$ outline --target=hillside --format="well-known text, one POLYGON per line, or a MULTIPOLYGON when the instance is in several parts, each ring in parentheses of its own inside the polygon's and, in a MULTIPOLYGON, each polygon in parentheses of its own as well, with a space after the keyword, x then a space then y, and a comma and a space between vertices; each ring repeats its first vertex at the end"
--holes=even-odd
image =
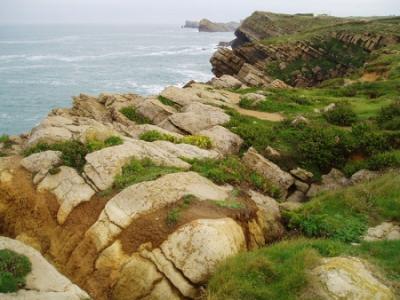
MULTIPOLYGON (((7 249, 23 254, 26 267, 13 286, 1 285, 11 275, 0 268, 0 298, 19 299, 29 294, 41 299, 51 299, 52 286, 62 299, 98 299, 102 300, 177 299, 245 300, 252 299, 366 299, 398 299, 400 295, 400 87, 400 39, 397 30, 400 20, 396 18, 348 19, 307 15, 286 15, 256 12, 241 24, 232 50, 224 47, 213 56, 212 61, 216 77, 207 83, 188 82, 183 88, 167 87, 158 95, 144 97, 136 94, 103 94, 96 96, 82 94, 73 98, 72 108, 56 108, 27 134, 0 137, 0 234, 0 249, 7 249), (41 264, 52 270, 54 278, 32 283, 32 274, 40 274, 41 264), (62 290, 60 281, 68 287, 62 290)), ((12 266, 14 256, 0 254, 0 266, 12 266)))

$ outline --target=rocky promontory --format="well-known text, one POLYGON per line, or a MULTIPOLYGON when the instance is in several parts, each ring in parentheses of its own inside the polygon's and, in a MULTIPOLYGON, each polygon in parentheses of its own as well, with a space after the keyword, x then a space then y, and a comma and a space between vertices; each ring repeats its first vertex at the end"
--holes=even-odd
POLYGON ((199 27, 198 27, 200 32, 233 32, 238 28, 240 24, 237 22, 219 23, 213 22, 207 19, 202 19, 199 23, 199 27))
POLYGON ((101 300, 224 299, 343 299, 356 300, 379 299, 399 299, 400 203, 400 153, 399 130, 400 52, 398 34, 392 29, 400 24, 398 18, 361 21, 370 32, 358 32, 360 26, 346 19, 300 15, 291 16, 257 12, 237 29, 233 50, 222 48, 211 58, 216 76, 207 83, 190 82, 183 87, 168 86, 158 95, 117 94, 79 95, 73 98, 72 107, 54 109, 28 133, 17 136, 0 135, 0 234, 0 299, 97 299, 101 300), (321 69, 335 57, 337 73, 317 71, 308 76, 308 68, 315 62, 321 69), (310 40, 305 28, 325 25, 331 32, 310 40), (349 72, 349 65, 354 71, 351 77, 340 77, 349 72), (273 74, 268 69, 275 63, 279 65, 273 74))

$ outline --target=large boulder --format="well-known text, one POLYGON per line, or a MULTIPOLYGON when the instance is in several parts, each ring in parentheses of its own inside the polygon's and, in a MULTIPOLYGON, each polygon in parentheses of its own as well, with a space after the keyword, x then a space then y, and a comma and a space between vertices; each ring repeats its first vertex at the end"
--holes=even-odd
POLYGON ((336 169, 332 169, 328 174, 322 176, 322 179, 320 184, 312 184, 308 192, 307 193, 307 197, 313 197, 322 192, 336 190, 340 189, 347 186, 351 184, 351 181, 348 179, 346 177, 342 172, 336 169))
POLYGON ((58 169, 59 172, 53 175, 49 174, 42 180, 38 186, 38 191, 49 191, 55 195, 60 205, 57 215, 57 220, 61 225, 65 222, 68 216, 76 206, 83 202, 89 201, 95 192, 73 168, 63 166, 58 169))
POLYGON ((62 165, 62 158, 61 160, 62 153, 59 151, 46 151, 44 152, 36 153, 22 159, 20 163, 27 170, 35 175, 33 181, 36 184, 42 180, 47 174, 49 170, 56 166, 62 165))
POLYGON ((288 189, 293 185, 295 181, 293 177, 288 173, 284 171, 278 166, 261 155, 252 147, 245 153, 243 157, 243 161, 248 167, 257 172, 263 176, 268 180, 280 188, 283 197, 286 198, 288 193, 288 189))
POLYGON ((384 222, 382 223, 377 226, 369 228, 363 239, 367 241, 371 241, 392 240, 400 240, 400 225, 390 222, 384 222))
POLYGON ((227 190, 216 185, 207 179, 194 172, 185 172, 181 173, 175 173, 166 175, 156 180, 144 182, 132 185, 121 192, 108 202, 96 223, 89 229, 88 234, 95 241, 96 247, 100 250, 107 246, 113 239, 117 235, 125 228, 136 218, 140 215, 159 209, 176 202, 186 195, 193 195, 202 200, 223 200, 227 198, 229 194, 227 190))
POLYGON ((177 112, 176 109, 171 106, 167 106, 162 103, 157 99, 153 98, 148 98, 150 99, 147 99, 140 105, 136 108, 136 112, 147 118, 152 121, 152 123, 156 124, 160 123, 166 119, 171 115, 177 112))
POLYGON ((220 77, 214 77, 211 81, 211 85, 216 88, 227 89, 237 89, 241 87, 243 85, 241 81, 240 81, 234 77, 229 75, 224 75, 220 77))
POLYGON ((235 154, 239 152, 240 148, 243 143, 243 141, 240 136, 231 132, 231 131, 220 125, 215 126, 210 128, 199 132, 198 135, 209 137, 212 143, 212 147, 221 153, 221 154, 226 155, 235 154))
POLYGON ((151 159, 156 165, 180 168, 185 170, 190 168, 190 164, 180 158, 192 159, 217 158, 219 153, 202 149, 195 146, 183 144, 175 144, 165 141, 147 142, 139 140, 126 139, 124 144, 107 148, 89 154, 85 157, 87 162, 84 168, 84 173, 94 184, 99 190, 104 190, 112 186, 115 176, 121 173, 123 166, 133 158, 141 160, 146 158, 151 159))
POLYGON ((242 228, 236 222, 229 218, 211 220, 203 219, 197 220, 183 226, 173 233, 168 238, 160 247, 166 258, 172 262, 176 268, 182 271, 185 276, 192 282, 198 284, 206 283, 219 262, 246 249, 245 237, 242 228))
POLYGON ((81 93, 78 97, 73 97, 73 106, 71 112, 73 115, 77 116, 90 118, 100 122, 101 123, 110 123, 112 120, 112 116, 111 111, 106 108, 102 103, 100 103, 96 97, 90 96, 81 93))
POLYGON ((64 276, 59 273, 50 263, 46 261, 40 253, 34 249, 16 240, 5 237, 0 237, 0 249, 8 249, 27 257, 31 263, 32 267, 32 271, 26 276, 26 285, 16 293, 6 294, 0 294, 0 298, 4 300, 23 300, 27 299, 32 300, 82 300, 90 298, 88 294, 77 286, 64 276))
POLYGON ((379 299, 382 300, 392 300, 397 299, 389 287, 385 285, 379 277, 373 272, 371 267, 363 260, 353 257, 334 257, 323 259, 321 265, 312 270, 311 274, 315 279, 314 286, 315 284, 314 292, 318 295, 318 299, 334 300, 338 299, 355 300, 379 299))

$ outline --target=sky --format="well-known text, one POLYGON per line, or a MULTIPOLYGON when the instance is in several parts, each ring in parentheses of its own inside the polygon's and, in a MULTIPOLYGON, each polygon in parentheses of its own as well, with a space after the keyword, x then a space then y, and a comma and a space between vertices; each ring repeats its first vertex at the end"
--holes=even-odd
POLYGON ((258 10, 286 13, 312 12, 317 13, 325 13, 337 16, 400 15, 400 0, 273 0, 138 0, 0 0, 0 23, 111 23, 161 23, 181 24, 186 20, 198 20, 202 18, 208 18, 215 21, 239 21, 250 15, 253 11, 258 10))

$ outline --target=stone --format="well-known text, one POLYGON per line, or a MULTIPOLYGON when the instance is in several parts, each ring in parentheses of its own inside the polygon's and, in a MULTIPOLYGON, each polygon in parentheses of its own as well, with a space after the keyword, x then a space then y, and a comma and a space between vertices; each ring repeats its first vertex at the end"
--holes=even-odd
POLYGON ((169 236, 168 238, 160 247, 166 258, 170 261, 192 282, 196 284, 205 284, 219 263, 227 258, 247 249, 244 234, 242 229, 236 222, 229 218, 222 219, 212 219, 214 220, 202 219, 193 221, 181 227, 169 236))
POLYGON ((198 135, 205 136, 211 139, 212 147, 222 154, 225 155, 229 155, 238 153, 243 143, 243 141, 240 136, 231 132, 231 131, 220 125, 215 126, 210 128, 199 132, 198 135))
POLYGON ((154 141, 153 144, 163 150, 176 157, 192 160, 190 159, 218 159, 222 156, 217 152, 213 150, 209 150, 203 149, 193 145, 181 143, 182 144, 176 144, 166 141, 154 141))
POLYGON ((295 180, 290 174, 286 172, 281 169, 275 164, 259 154, 252 146, 245 154, 242 159, 245 164, 250 168, 260 174, 279 188, 285 199, 289 188, 293 185, 295 180))
POLYGON ((287 84, 283 81, 278 79, 276 79, 272 81, 269 85, 270 88, 279 89, 290 89, 293 87, 287 84))
POLYGON ((315 288, 314 290, 321 299, 331 300, 332 299, 344 299, 349 300, 370 299, 393 300, 396 298, 392 290, 387 286, 372 272, 372 268, 364 261, 358 258, 352 257, 335 257, 331 258, 326 258, 322 259, 322 263, 311 271, 312 276, 314 276, 316 282, 314 284, 315 288))
POLYGON ((294 192, 287 198, 287 200, 285 201, 292 202, 303 202, 305 197, 305 196, 304 192, 298 190, 294 192))
POLYGON ((199 23, 199 32, 233 32, 238 28, 240 24, 236 22, 221 23, 211 22, 210 20, 206 19, 202 19, 199 23))
POLYGON ((336 108, 336 104, 334 103, 330 103, 330 104, 323 108, 322 111, 324 112, 328 112, 334 110, 336 108))
POLYGON ((184 137, 184 135, 174 132, 165 129, 155 125, 149 124, 142 124, 138 125, 135 125, 130 127, 128 132, 131 137, 137 139, 139 139, 140 135, 149 131, 156 131, 162 134, 165 134, 170 135, 174 137, 179 140, 180 139, 184 137))
POLYGON ((313 197, 322 192, 327 191, 337 190, 347 186, 351 183, 351 181, 345 177, 345 176, 342 172, 338 170, 333 168, 328 174, 322 176, 322 179, 321 184, 312 184, 308 192, 307 193, 307 197, 313 197))
POLYGON ((189 88, 185 89, 177 88, 179 87, 170 86, 165 89, 161 92, 160 96, 167 98, 179 105, 182 106, 188 105, 193 102, 201 102, 201 98, 190 89, 189 88))
POLYGON ((214 77, 211 81, 211 85, 216 88, 225 89, 237 89, 241 87, 243 83, 234 77, 229 75, 224 75, 220 77, 214 77))
POLYGON ((260 94, 256 93, 249 93, 241 96, 242 101, 244 99, 246 99, 252 101, 252 104, 255 105, 260 102, 265 101, 266 99, 265 95, 260 94))
POLYGON ((82 300, 90 298, 88 294, 75 285, 68 279, 62 275, 36 250, 22 243, 22 242, 5 237, 0 237, 0 249, 8 249, 20 254, 25 255, 31 263, 32 267, 32 271, 26 276, 26 286, 16 293, 6 294, 1 294, 1 299, 8 300, 20 299, 39 300, 82 300))
POLYGON ((383 222, 383 223, 375 227, 373 227, 369 228, 366 234, 363 238, 366 241, 371 241, 392 240, 400 240, 400 225, 390 222, 383 222))
POLYGON ((310 123, 309 119, 308 119, 303 116, 296 116, 291 122, 291 124, 295 126, 302 125, 306 125, 310 123))
POLYGON ((57 220, 61 225, 65 222, 68 216, 74 208, 83 202, 89 201, 95 192, 73 168, 62 166, 57 174, 52 175, 48 174, 40 183, 37 188, 39 192, 44 191, 49 191, 55 195, 60 205, 57 215, 57 220))
POLYGON ((80 96, 73 97, 73 101, 72 114, 77 116, 90 118, 100 122, 101 123, 110 123, 112 120, 112 116, 111 111, 106 109, 106 107, 99 102, 97 98, 83 94, 78 95, 80 96))
POLYGON ((192 134, 196 134, 201 131, 212 127, 216 125, 222 125, 230 121, 230 116, 225 113, 222 109, 208 105, 202 104, 203 103, 194 102, 184 108, 183 112, 175 114, 169 117, 169 121, 174 125, 185 132, 192 134))
POLYGON ((281 158, 281 156, 280 152, 270 146, 267 146, 265 150, 265 156, 269 159, 277 159, 281 158))
POLYGON ((299 209, 303 206, 303 203, 297 202, 289 202, 287 201, 279 204, 280 210, 284 212, 287 211, 295 211, 299 209))
POLYGON ((107 246, 117 234, 118 234, 132 222, 136 218, 143 214, 148 213, 174 203, 186 195, 193 195, 200 200, 223 200, 227 198, 229 194, 227 189, 218 186, 207 179, 194 172, 182 172, 165 175, 156 180, 135 184, 125 189, 110 200, 108 202, 96 223, 92 225, 87 234, 93 238, 98 249, 100 250, 107 246))
POLYGON ((61 165, 63 161, 61 160, 62 152, 58 151, 43 151, 45 152, 36 153, 22 159, 20 163, 27 170, 35 175, 33 182, 36 184, 40 182, 47 174, 49 170, 56 166, 61 165))
POLYGON ((176 109, 171 106, 168 106, 161 103, 158 99, 150 98, 142 102, 143 103, 136 108, 136 112, 152 121, 153 124, 159 124, 173 114, 177 112, 176 109))
POLYGON ((303 192, 303 193, 307 193, 308 189, 309 191, 310 186, 306 183, 299 180, 295 180, 295 185, 297 190, 303 192))
POLYGON ((354 184, 362 183, 363 182, 367 182, 379 176, 379 173, 377 172, 366 170, 360 170, 352 175, 350 179, 351 183, 354 184))
POLYGON ((310 180, 313 178, 314 174, 304 169, 297 167, 299 168, 294 169, 290 171, 290 174, 299 179, 305 182, 311 181, 310 180))

